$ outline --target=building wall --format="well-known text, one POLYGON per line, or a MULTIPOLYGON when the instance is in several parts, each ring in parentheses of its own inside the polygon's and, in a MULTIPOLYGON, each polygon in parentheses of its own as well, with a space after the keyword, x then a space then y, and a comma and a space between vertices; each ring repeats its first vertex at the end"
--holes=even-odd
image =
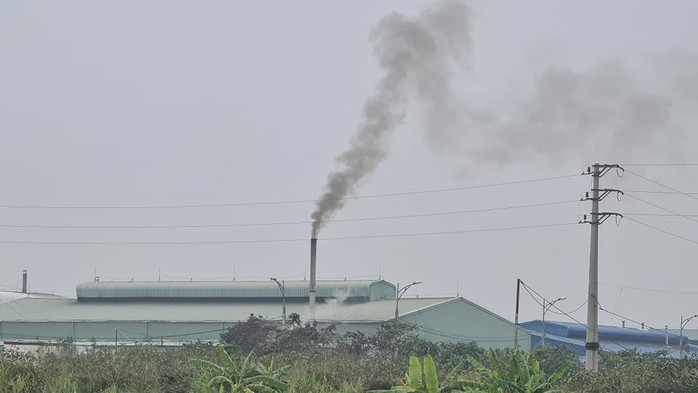
POLYGON ((317 324, 317 328, 320 329, 328 327, 330 325, 335 325, 337 334, 342 335, 349 332, 360 332, 365 334, 369 336, 374 334, 380 330, 381 323, 379 322, 348 323, 332 323, 325 322, 317 324))
POLYGON ((31 340, 52 341, 67 340, 74 341, 121 342, 156 342, 160 341, 169 342, 184 342, 200 340, 205 341, 218 341, 222 333, 235 324, 226 322, 179 322, 157 321, 118 321, 84 322, 77 321, 75 322, 0 322, 0 341, 19 340, 31 340))
MULTIPOLYGON (((460 342, 475 342, 479 346, 485 348, 505 348, 514 346, 515 325, 510 322, 499 317, 462 299, 455 299, 453 301, 401 317, 400 321, 416 324, 419 328, 420 336, 431 341, 460 342)), ((531 337, 529 333, 519 328, 518 345, 523 348, 530 348, 531 337)))
POLYGON ((670 334, 675 335, 683 334, 683 336, 688 338, 688 341, 689 339, 691 343, 698 343, 698 329, 694 329, 693 328, 689 329, 670 329, 668 330, 670 334))
MULTIPOLYGON (((221 334, 236 324, 232 322, 179 322, 157 321, 122 321, 80 322, 75 322, 0 322, 0 341, 38 341, 55 342, 63 340, 70 341, 88 342, 92 341, 113 343, 117 341, 121 343, 132 342, 187 342, 199 340, 204 341, 218 341, 221 334)), ((334 323, 337 333, 342 335, 348 332, 361 332, 367 335, 374 335, 380 328, 380 322, 366 322, 362 323, 334 323)), ((327 327, 332 324, 327 322, 316 325, 320 329, 327 327)))
MULTIPOLYGON (((47 341, 53 342, 67 340, 78 342, 119 343, 133 343, 137 342, 164 343, 190 342, 198 340, 207 341, 218 341, 221 335, 236 322, 206 321, 177 322, 165 320, 156 321, 100 320, 86 321, 76 320, 72 321, 0 321, 0 341, 22 340, 47 341)), ((514 343, 514 324, 462 298, 434 301, 425 301, 421 309, 402 315, 399 321, 415 324, 421 337, 431 341, 462 342, 475 342, 480 346, 486 348, 512 347, 514 343)), ((342 321, 340 317, 349 318, 345 312, 335 316, 341 320, 335 322, 323 321, 318 324, 318 328, 324 328, 332 324, 336 326, 338 334, 358 331, 370 336, 380 329, 382 318, 391 319, 393 303, 389 303, 391 311, 386 312, 384 306, 373 302, 381 307, 365 310, 359 304, 347 309, 347 313, 356 313, 356 319, 342 321), (361 320, 362 317, 373 318, 368 320, 361 320), (375 320, 380 316, 381 320, 375 320)), ((531 336, 527 331, 519 330, 519 345, 524 348, 530 348, 531 336)), ((95 312, 92 305, 86 311, 85 316, 95 312)), ((121 315, 113 311, 111 315, 121 315)))
MULTIPOLYGON (((61 341, 122 343, 147 342, 157 343, 201 341, 219 341, 220 335, 236 324, 231 322, 209 322, 123 321, 77 322, 0 322, 0 341, 37 341, 54 342, 61 341)), ((504 323, 503 328, 501 320, 491 325, 476 321, 482 316, 461 317, 452 315, 463 310, 462 305, 452 303, 437 308, 400 318, 402 322, 417 324, 420 336, 427 340, 453 342, 463 341, 467 342, 474 341, 479 345, 486 348, 492 347, 499 348, 513 345, 513 325, 504 323), (483 326, 477 330, 470 330, 477 326, 483 326), (468 336, 463 333, 467 328, 468 336)), ((342 335, 348 332, 360 332, 371 336, 380 330, 381 322, 353 322, 351 323, 334 323, 337 333, 342 335)), ((524 333, 519 335, 519 344, 530 349, 530 335, 524 333)), ((317 324, 319 329, 325 328, 332 323, 325 322, 317 324)))

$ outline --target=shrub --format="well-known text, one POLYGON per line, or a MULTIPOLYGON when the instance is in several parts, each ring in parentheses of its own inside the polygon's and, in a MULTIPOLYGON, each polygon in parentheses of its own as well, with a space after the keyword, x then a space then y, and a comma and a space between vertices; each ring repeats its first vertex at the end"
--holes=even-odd
POLYGON ((191 359, 192 363, 198 367, 206 376, 213 374, 207 383, 207 387, 213 387, 220 391, 227 391, 244 393, 258 391, 267 393, 284 392, 288 390, 288 384, 281 378, 288 367, 275 368, 273 359, 267 367, 255 360, 253 351, 243 359, 237 361, 231 357, 224 347, 220 346, 215 349, 218 356, 218 363, 211 362, 205 359, 191 359))

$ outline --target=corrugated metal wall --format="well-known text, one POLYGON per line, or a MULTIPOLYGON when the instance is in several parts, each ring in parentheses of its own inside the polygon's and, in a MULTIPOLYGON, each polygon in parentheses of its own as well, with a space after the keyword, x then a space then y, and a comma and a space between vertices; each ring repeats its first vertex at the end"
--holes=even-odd
MULTIPOLYGON (((258 298, 282 298, 281 291, 275 282, 253 282, 237 281, 203 282, 168 282, 164 281, 142 282, 102 282, 97 281, 78 285, 77 290, 78 299, 85 300, 143 298, 225 298, 232 299, 239 298, 243 299, 258 298)), ((320 281, 317 285, 317 296, 321 298, 359 298, 369 300, 376 300, 395 297, 395 288, 392 284, 382 281, 320 281)), ((308 298, 309 281, 288 281, 284 283, 286 299, 301 298, 308 298)))
MULTIPOLYGON (((467 301, 460 299, 449 302, 401 317, 400 321, 416 324, 419 330, 420 336, 431 341, 462 342, 476 342, 481 348, 513 348, 515 328, 514 324, 467 301)), ((530 348, 530 334, 520 328, 518 342, 521 348, 530 348)))
MULTIPOLYGON (((218 341, 221 334, 234 325, 234 322, 225 322, 125 321, 118 321, 30 322, 17 321, 7 322, 0 322, 0 340, 20 340, 55 341, 64 340, 108 342, 161 342, 218 341)), ((513 346, 514 327, 512 323, 462 299, 454 299, 434 306, 401 316, 399 321, 417 324, 420 336, 431 341, 464 342, 474 341, 480 346, 486 348, 504 348, 513 346)), ((341 334, 351 331, 360 331, 369 335, 375 333, 380 327, 380 322, 345 322, 336 324, 337 332, 341 334)), ((519 345, 523 348, 530 348, 531 337, 527 332, 519 330, 519 345)), ((329 321, 318 324, 319 329, 328 326, 329 321)))
POLYGON ((54 342, 65 340, 69 341, 124 342, 184 342, 200 340, 205 341, 218 341, 221 335, 235 323, 208 322, 168 322, 164 321, 152 322, 135 322, 118 321, 84 322, 74 321, 76 322, 0 322, 0 341, 23 340, 49 341, 54 342))
MULTIPOLYGON (((257 298, 280 297, 280 291, 275 283, 238 282, 141 282, 94 282, 78 285, 77 290, 78 299, 113 299, 136 298, 219 298, 223 297, 236 298, 257 298)), ((290 294, 290 284, 287 288, 287 298, 290 294)))

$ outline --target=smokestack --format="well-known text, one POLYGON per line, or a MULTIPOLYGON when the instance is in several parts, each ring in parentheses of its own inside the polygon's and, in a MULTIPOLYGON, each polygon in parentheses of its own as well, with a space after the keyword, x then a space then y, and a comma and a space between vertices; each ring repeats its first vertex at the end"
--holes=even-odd
POLYGON ((27 293, 27 270, 23 270, 22 288, 22 293, 27 293))
POLYGON ((364 180, 387 158, 391 134, 404 122, 411 107, 424 108, 426 128, 436 140, 442 140, 452 127, 462 133, 462 128, 456 121, 461 107, 454 103, 451 75, 466 65, 470 44, 470 11, 467 5, 456 1, 441 1, 426 9, 414 18, 395 13, 385 16, 371 31, 370 35, 376 59, 384 74, 376 83, 374 91, 366 100, 363 106, 363 117, 351 139, 349 147, 335 158, 339 167, 329 173, 324 193, 317 200, 315 209, 312 214, 312 237, 316 238, 318 233, 330 218, 347 203, 347 199, 364 180))
POLYGON ((316 256, 317 242, 317 238, 311 238, 310 264, 310 277, 309 302, 311 309, 312 316, 314 319, 314 309, 316 301, 316 256))

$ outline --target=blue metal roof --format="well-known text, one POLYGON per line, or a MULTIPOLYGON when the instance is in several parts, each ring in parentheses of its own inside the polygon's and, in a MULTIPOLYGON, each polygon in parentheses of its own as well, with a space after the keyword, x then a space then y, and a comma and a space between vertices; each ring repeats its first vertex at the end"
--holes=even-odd
MULTIPOLYGON (((600 325, 598 328, 599 339, 613 340, 618 341, 628 341, 642 343, 657 344, 666 345, 666 335, 664 332, 655 330, 644 330, 632 328, 624 328, 612 326, 606 326, 600 325)), ((576 323, 545 321, 546 340, 548 335, 555 335, 569 338, 586 339, 586 326, 576 323)), ((536 331, 541 331, 542 322, 538 320, 526 322, 521 324, 523 328, 536 331)), ((679 336, 669 333, 669 345, 679 345, 679 336)), ((683 341, 684 343, 688 342, 688 338, 684 336, 683 341)))
MULTIPOLYGON (((679 336, 669 333, 667 347, 667 333, 660 331, 618 327, 602 325, 598 327, 599 343, 602 350, 613 352, 628 349, 633 349, 643 352, 667 352, 669 357, 679 357, 679 336)), ((572 349, 578 356, 585 356, 586 325, 576 323, 545 321, 545 341, 547 347, 562 345, 572 349)), ((535 320, 519 324, 522 328, 528 330, 531 334, 531 345, 533 349, 540 345, 542 333, 542 321, 535 320)), ((683 337, 684 352, 698 353, 698 346, 688 345, 688 337, 683 337)))

